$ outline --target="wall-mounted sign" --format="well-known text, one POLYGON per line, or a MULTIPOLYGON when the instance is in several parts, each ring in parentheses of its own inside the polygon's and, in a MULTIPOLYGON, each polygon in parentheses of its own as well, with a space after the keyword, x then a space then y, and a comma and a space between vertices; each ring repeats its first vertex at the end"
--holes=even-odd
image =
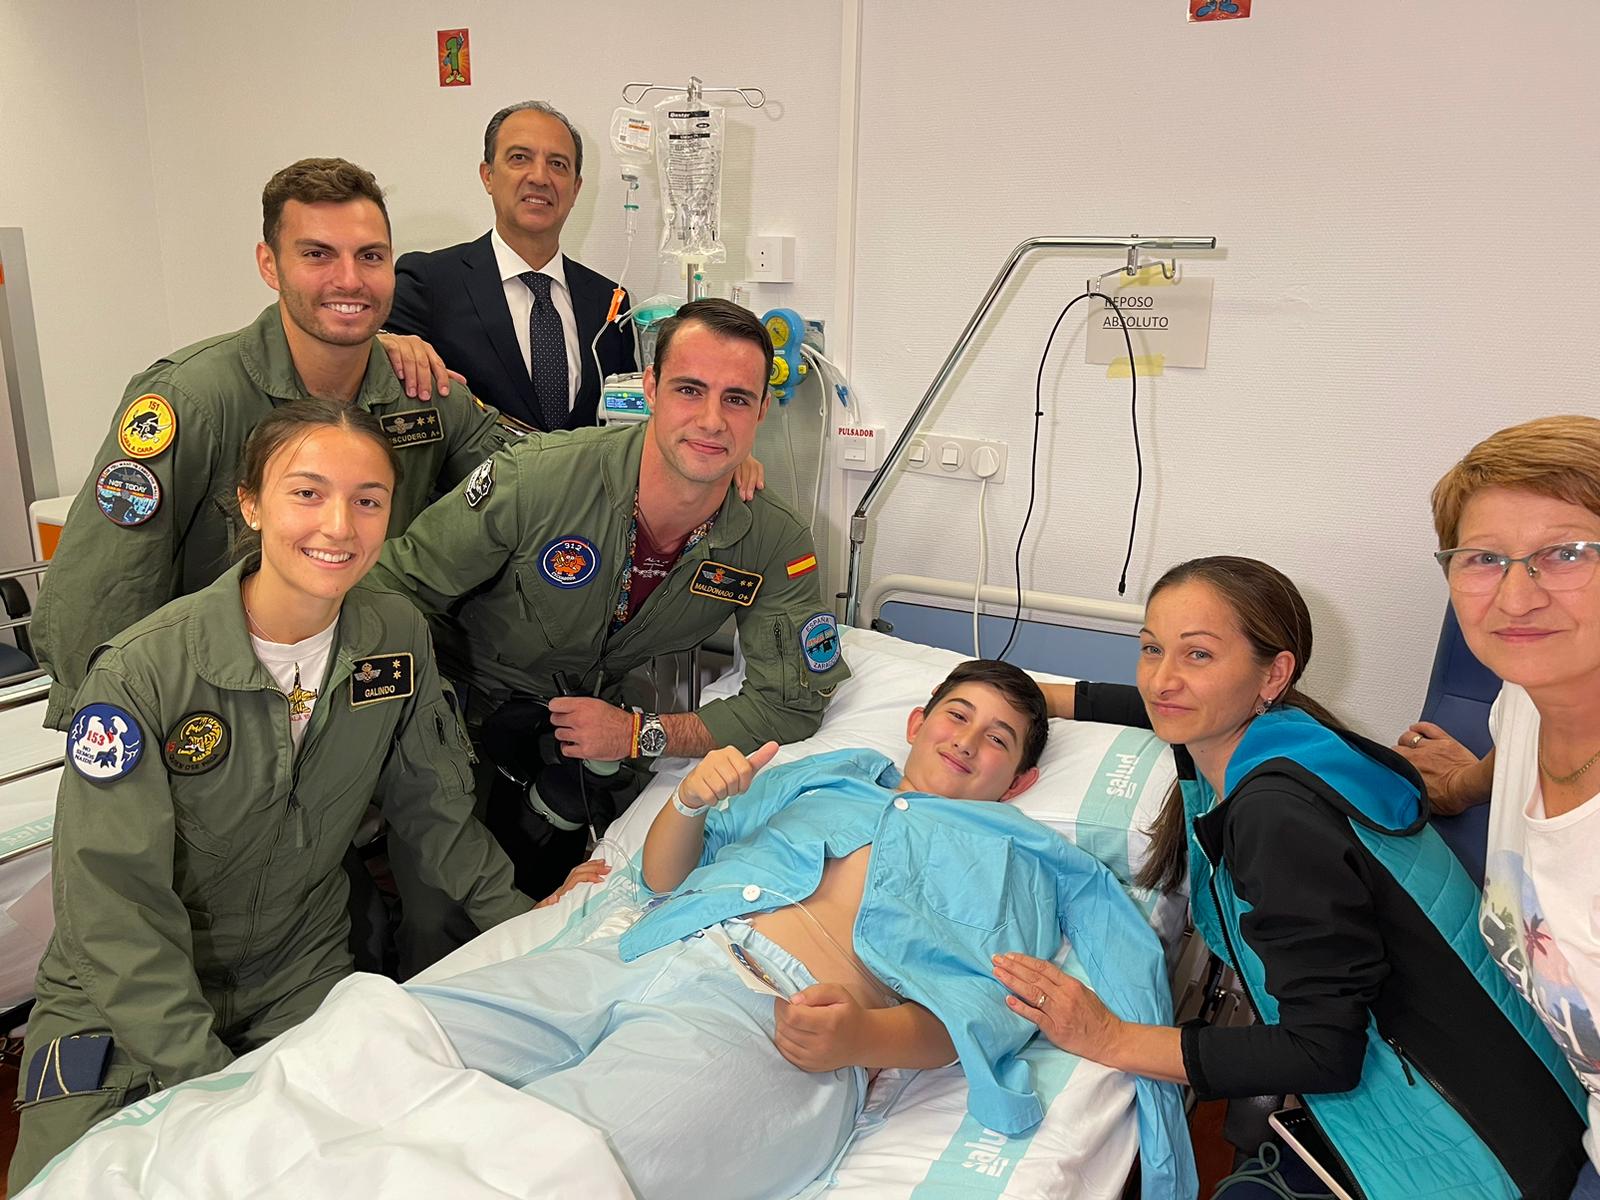
POLYGON ((1188 21, 1193 22, 1205 22, 1246 18, 1250 16, 1252 0, 1188 0, 1188 21))
POLYGON ((1114 312, 1105 304, 1097 304, 1087 317, 1086 362, 1110 364, 1109 377, 1128 374, 1128 349, 1117 315, 1125 321, 1139 375, 1155 375, 1170 367, 1206 367, 1214 280, 1180 274, 1168 281, 1157 267, 1146 267, 1132 278, 1121 274, 1101 284, 1107 300, 1118 309, 1114 312))
POLYGON ((437 31, 437 60, 439 71, 439 83, 441 87, 468 86, 471 82, 471 67, 469 51, 469 34, 467 28, 437 31))

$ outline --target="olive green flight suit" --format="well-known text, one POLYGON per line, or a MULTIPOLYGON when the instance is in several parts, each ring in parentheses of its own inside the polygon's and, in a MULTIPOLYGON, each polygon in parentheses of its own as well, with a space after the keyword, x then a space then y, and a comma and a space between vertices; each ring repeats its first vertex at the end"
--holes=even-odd
POLYGON ((612 633, 612 617, 623 579, 647 423, 627 428, 597 428, 529 435, 506 448, 387 543, 365 586, 387 585, 412 597, 438 624, 440 661, 451 678, 474 693, 468 707, 475 725, 513 693, 547 697, 555 693, 554 672, 563 671, 589 688, 602 668, 615 700, 624 674, 653 657, 698 646, 734 615, 745 661, 745 681, 737 697, 709 700, 697 710, 715 743, 752 751, 768 740, 795 742, 817 731, 828 696, 850 673, 837 646, 837 628, 821 599, 811 531, 788 506, 765 490, 744 503, 732 486, 708 536, 684 552, 632 620, 612 633), (712 582, 717 564, 727 569, 723 583, 712 582))
MULTIPOLYGON (((132 379, 89 476, 73 504, 41 590, 31 632, 41 663, 55 678, 44 723, 65 731, 92 649, 172 599, 206 587, 231 564, 235 500, 244 443, 252 430, 279 403, 309 396, 295 370, 276 303, 244 329, 201 342, 167 356, 132 379), (95 496, 98 477, 108 465, 132 457, 119 438, 135 401, 151 393, 165 400, 175 418, 169 446, 148 457, 133 459, 155 475, 161 494, 154 514, 138 525, 118 525, 102 513, 95 496)), ((408 399, 382 348, 374 341, 356 405, 383 418, 403 468, 393 499, 390 534, 398 534, 440 492, 445 491, 515 436, 459 382, 429 403, 408 399)))
POLYGON ((529 909, 532 902, 513 888, 511 864, 472 813, 471 768, 452 698, 442 689, 423 617, 401 596, 357 587, 346 597, 328 670, 297 755, 291 739, 288 701, 251 650, 241 598, 242 562, 205 589, 171 603, 112 639, 80 688, 56 815, 53 861, 56 930, 39 969, 20 1086, 21 1134, 9 1181, 14 1191, 93 1123, 143 1093, 213 1071, 303 1020, 352 968, 344 855, 370 802, 378 802, 395 838, 414 848, 427 882, 460 902, 482 930, 529 909), (29 1063, 56 1038, 108 1032, 115 1040, 109 1068, 100 1088, 38 1101, 28 1095, 29 1063), (91 720, 129 726, 120 743, 143 742, 138 759, 120 776, 91 780, 71 764, 84 743, 105 747, 105 736, 84 735, 91 720))

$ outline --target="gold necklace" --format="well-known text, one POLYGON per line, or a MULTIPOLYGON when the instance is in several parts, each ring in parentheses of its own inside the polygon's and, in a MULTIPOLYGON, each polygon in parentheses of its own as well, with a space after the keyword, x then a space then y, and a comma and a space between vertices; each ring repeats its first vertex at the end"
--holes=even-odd
POLYGON ((1543 757, 1541 745, 1538 750, 1538 759, 1540 767, 1553 783, 1560 785, 1568 784, 1576 780, 1591 768, 1596 761, 1600 761, 1600 750, 1598 750, 1577 769, 1566 775, 1558 775, 1548 767, 1543 757))

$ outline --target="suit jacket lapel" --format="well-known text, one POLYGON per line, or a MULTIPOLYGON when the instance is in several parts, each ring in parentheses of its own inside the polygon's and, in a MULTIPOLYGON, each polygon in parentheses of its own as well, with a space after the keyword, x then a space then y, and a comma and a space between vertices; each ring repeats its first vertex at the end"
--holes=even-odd
POLYGON ((517 394, 524 397, 529 411, 533 411, 532 383, 517 342, 492 246, 487 234, 468 245, 463 254, 467 290, 483 329, 517 394))
POLYGON ((569 257, 565 261, 567 281, 573 307, 580 351, 581 373, 574 414, 581 424, 593 424, 594 410, 602 383, 590 348, 599 332, 611 303, 611 291, 603 283, 596 285, 595 276, 575 271, 573 261, 569 257))

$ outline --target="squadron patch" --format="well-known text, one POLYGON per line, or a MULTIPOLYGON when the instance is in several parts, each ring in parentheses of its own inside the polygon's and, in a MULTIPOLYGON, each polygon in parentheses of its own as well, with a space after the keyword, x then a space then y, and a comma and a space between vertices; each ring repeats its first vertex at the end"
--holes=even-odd
POLYGON ((428 443, 437 442, 444 440, 443 424, 439 412, 431 407, 413 409, 396 412, 380 418, 380 423, 392 446, 397 449, 428 443))
POLYGON ((352 708, 385 701, 409 697, 414 693, 413 656, 409 651, 360 659, 354 663, 350 684, 350 704, 352 708))
POLYGON ((482 463, 468 476, 463 494, 469 509, 476 509, 490 496, 494 485, 494 461, 491 457, 482 463))
POLYGON ((139 396, 126 409, 121 419, 118 431, 118 441, 124 453, 135 459, 146 459, 160 454, 170 446, 176 433, 176 417, 171 405, 164 397, 153 393, 139 396))
POLYGON ((747 607, 754 601, 764 580, 764 575, 708 560, 700 565, 689 588, 690 593, 747 607))
POLYGON ((226 758, 231 746, 230 730, 225 720, 218 714, 206 711, 197 711, 181 717, 169 733, 163 747, 164 762, 173 774, 188 776, 202 774, 215 768, 226 758))
POLYGON ((160 505, 161 487, 154 474, 140 463, 125 459, 112 462, 101 471, 96 482, 96 500, 101 511, 114 524, 124 527, 135 527, 151 520, 160 505))
POLYGON ((827 611, 815 615, 806 621, 800 632, 800 642, 807 669, 815 673, 821 673, 830 669, 841 659, 841 649, 835 616, 827 611))
POLYGON ((555 539, 543 547, 538 562, 538 570, 546 581, 560 588, 569 589, 588 584, 597 572, 601 562, 600 554, 592 542, 580 536, 568 536, 555 539))
POLYGON ((80 708, 74 717, 67 741, 67 760, 80 775, 93 782, 107 782, 126 776, 136 767, 142 756, 143 735, 136 719, 124 709, 107 703, 93 703, 80 708))

